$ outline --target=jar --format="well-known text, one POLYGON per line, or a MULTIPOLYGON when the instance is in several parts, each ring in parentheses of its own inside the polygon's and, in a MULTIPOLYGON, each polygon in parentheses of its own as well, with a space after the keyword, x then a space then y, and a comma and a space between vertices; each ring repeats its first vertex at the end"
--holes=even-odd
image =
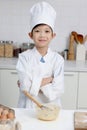
POLYGON ((9 57, 7 58, 12 57, 13 57, 13 41, 6 41, 5 46, 5 57, 9 57))
POLYGON ((29 45, 29 49, 33 49, 35 45, 34 43, 30 43, 29 45))
POLYGON ((34 43, 23 43, 21 48, 22 52, 27 50, 28 49, 33 49, 35 45, 34 43))
POLYGON ((23 52, 27 50, 28 48, 29 50, 29 43, 22 43, 22 48, 21 46, 22 52, 23 52))
POLYGON ((14 46, 13 51, 13 55, 14 57, 18 57, 19 55, 20 52, 21 54, 21 48, 19 44, 17 43, 15 43, 14 46))
POLYGON ((64 54, 64 59, 67 60, 68 53, 68 49, 65 49, 64 52, 63 56, 64 54))
POLYGON ((0 57, 4 57, 4 44, 5 42, 1 40, 0 43, 0 57))

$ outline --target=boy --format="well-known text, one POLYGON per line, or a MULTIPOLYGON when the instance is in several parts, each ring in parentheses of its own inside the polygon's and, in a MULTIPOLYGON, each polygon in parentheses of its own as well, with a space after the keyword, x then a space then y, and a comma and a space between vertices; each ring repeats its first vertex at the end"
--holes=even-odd
POLYGON ((20 84, 20 95, 18 105, 18 107, 31 108, 29 109, 35 108, 35 104, 30 100, 23 94, 23 90, 26 90, 34 97, 39 101, 42 103, 51 103, 53 102, 61 106, 60 97, 61 95, 64 91, 64 61, 62 57, 56 52, 52 51, 49 47, 49 45, 52 40, 55 36, 56 35, 54 32, 54 26, 56 17, 56 13, 52 6, 45 2, 41 2, 36 4, 31 8, 30 12, 31 14, 31 20, 30 24, 31 30, 29 34, 30 38, 34 41, 35 45, 35 46, 33 49, 25 51, 19 55, 19 59, 16 68, 18 72, 20 84))

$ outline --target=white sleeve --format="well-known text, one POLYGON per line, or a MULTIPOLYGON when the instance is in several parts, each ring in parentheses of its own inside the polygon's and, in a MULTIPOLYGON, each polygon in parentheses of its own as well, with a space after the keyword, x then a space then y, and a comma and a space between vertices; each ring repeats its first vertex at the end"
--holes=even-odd
POLYGON ((54 77, 53 82, 41 87, 41 90, 46 97, 47 97, 49 101, 52 101, 58 98, 61 98, 59 97, 63 94, 61 93, 64 93, 64 60, 60 61, 62 62, 56 64, 54 68, 54 77))
MULTIPOLYGON (((31 78, 32 80, 31 72, 27 72, 27 63, 26 59, 23 55, 19 55, 19 57, 16 67, 16 69, 18 73, 18 77, 20 82, 20 87, 21 85, 20 89, 23 90, 25 90, 29 91, 29 90, 31 86, 31 78)), ((28 69, 28 71, 29 71, 29 70, 28 69)))
POLYGON ((40 67, 39 66, 35 68, 32 72, 32 84, 30 92, 32 95, 37 96, 39 92, 41 83, 42 81, 42 74, 40 72, 40 67))
POLYGON ((42 79, 43 78, 39 75, 34 75, 32 80, 32 84, 31 89, 30 91, 31 95, 37 96, 39 92, 42 79))
POLYGON ((32 72, 31 69, 30 67, 29 69, 26 57, 23 55, 19 55, 19 59, 16 67, 18 74, 20 82, 21 86, 20 84, 21 87, 20 88, 22 91, 25 90, 29 91, 30 94, 34 96, 37 96, 40 89, 40 86, 42 79, 39 72, 38 73, 38 68, 36 71, 32 72), (26 68, 28 67, 28 69, 26 68))

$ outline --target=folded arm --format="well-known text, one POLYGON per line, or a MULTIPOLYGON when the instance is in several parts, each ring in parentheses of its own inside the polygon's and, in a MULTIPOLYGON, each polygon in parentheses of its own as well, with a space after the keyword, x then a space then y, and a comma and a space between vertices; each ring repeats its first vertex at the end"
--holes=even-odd
POLYGON ((52 82, 49 82, 48 84, 41 86, 41 90, 43 93, 48 99, 49 100, 51 101, 57 99, 55 98, 60 98, 60 97, 64 91, 64 63, 63 62, 59 64, 61 65, 56 65, 54 71, 54 78, 52 78, 52 82))

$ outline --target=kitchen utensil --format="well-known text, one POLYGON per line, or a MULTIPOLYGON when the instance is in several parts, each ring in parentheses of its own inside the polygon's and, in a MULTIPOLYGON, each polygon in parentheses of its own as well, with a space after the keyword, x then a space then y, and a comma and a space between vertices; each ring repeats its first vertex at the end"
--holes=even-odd
POLYGON ((77 42, 75 43, 78 43, 77 32, 73 31, 70 33, 74 36, 74 40, 77 42))
POLYGON ((45 106, 39 102, 32 96, 26 91, 24 89, 23 93, 36 104, 39 108, 44 109, 42 108, 49 109, 47 106, 45 106))
POLYGON ((74 115, 74 126, 75 130, 87 130, 87 112, 82 112, 78 111, 80 112, 75 112, 74 115))
POLYGON ((74 38, 73 34, 70 35, 69 48, 68 54, 67 57, 68 55, 68 60, 74 60, 75 55, 74 52, 74 38))
POLYGON ((29 98, 36 104, 37 104, 38 107, 36 107, 37 118, 41 120, 48 121, 55 120, 57 117, 59 113, 60 109, 61 108, 56 105, 52 104, 48 104, 44 105, 40 103, 34 98, 26 91, 24 89, 23 93, 29 98))
POLYGON ((39 107, 42 108, 44 106, 40 103, 32 96, 26 91, 24 89, 23 93, 30 99, 39 107))
POLYGON ((83 44, 83 35, 81 34, 77 34, 77 39, 80 44, 83 44))
POLYGON ((83 44, 84 38, 82 34, 78 34, 77 32, 73 31, 71 33, 74 37, 74 39, 76 42, 77 43, 83 44))

